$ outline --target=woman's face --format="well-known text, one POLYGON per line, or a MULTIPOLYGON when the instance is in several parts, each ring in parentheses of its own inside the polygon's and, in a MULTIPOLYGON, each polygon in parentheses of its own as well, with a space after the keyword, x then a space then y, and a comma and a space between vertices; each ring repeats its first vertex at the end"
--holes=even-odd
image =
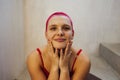
POLYGON ((50 42, 51 40, 54 48, 62 49, 60 48, 65 48, 68 40, 72 40, 73 38, 73 37, 72 33, 73 35, 72 28, 69 18, 68 18, 65 16, 60 15, 56 15, 54 16, 49 20, 47 28, 46 37, 50 42))

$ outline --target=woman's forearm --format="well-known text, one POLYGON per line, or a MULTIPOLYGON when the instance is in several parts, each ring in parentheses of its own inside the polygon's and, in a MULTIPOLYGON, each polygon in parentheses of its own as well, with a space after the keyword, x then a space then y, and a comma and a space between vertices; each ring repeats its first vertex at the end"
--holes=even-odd
POLYGON ((59 80, 59 68, 55 67, 57 68, 52 67, 54 68, 51 68, 50 73, 47 80, 59 80))
POLYGON ((65 69, 61 69, 60 74, 60 80, 70 80, 70 76, 69 69, 67 68, 65 69))

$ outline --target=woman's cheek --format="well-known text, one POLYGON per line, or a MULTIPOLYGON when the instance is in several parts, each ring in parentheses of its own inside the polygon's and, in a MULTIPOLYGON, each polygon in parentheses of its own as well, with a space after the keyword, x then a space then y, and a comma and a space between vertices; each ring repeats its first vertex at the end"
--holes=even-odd
POLYGON ((54 34, 48 33, 48 40, 52 41, 54 37, 54 34))
POLYGON ((68 40, 72 40, 73 39, 72 32, 68 32, 67 35, 68 33, 67 37, 68 35, 68 40))

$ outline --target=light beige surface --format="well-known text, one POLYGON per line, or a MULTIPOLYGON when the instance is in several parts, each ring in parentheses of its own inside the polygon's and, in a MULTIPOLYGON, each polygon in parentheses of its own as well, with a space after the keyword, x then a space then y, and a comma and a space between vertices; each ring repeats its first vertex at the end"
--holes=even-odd
POLYGON ((58 0, 60 1, 56 0, 26 0, 25 6, 26 24, 25 29, 26 27, 26 53, 28 53, 32 50, 39 46, 42 47, 46 42, 44 34, 45 26, 45 22, 48 16, 52 13, 58 11, 62 11, 68 13, 71 17, 73 21, 74 25, 75 33, 74 41, 73 45, 77 48, 81 48, 87 52, 89 54, 94 54, 98 53, 99 45, 102 42, 113 43, 120 42, 120 35, 119 37, 120 31, 120 22, 119 24, 120 18, 120 1, 118 0, 58 0))
POLYGON ((91 71, 90 72, 103 80, 120 80, 120 74, 117 73, 105 60, 101 57, 96 55, 95 57, 95 55, 91 55, 90 59, 91 57, 91 62, 92 66, 91 67, 91 71))
POLYGON ((102 43, 102 45, 106 47, 116 54, 120 56, 120 43, 102 43))
POLYGON ((25 59, 25 55, 24 48, 25 50, 24 44, 25 46, 24 39, 24 26, 23 9, 23 1, 21 0, 0 0, 0 80, 12 80, 20 75, 21 71, 22 73, 25 66, 25 62, 24 64, 25 59))

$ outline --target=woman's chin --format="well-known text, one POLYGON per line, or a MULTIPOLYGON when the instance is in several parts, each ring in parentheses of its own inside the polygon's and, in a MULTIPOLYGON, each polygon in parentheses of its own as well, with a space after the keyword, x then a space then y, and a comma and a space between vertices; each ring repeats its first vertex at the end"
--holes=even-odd
POLYGON ((54 41, 53 42, 53 47, 58 49, 62 49, 66 47, 66 42, 60 42, 62 43, 54 41))
POLYGON ((61 49, 65 48, 67 46, 65 45, 54 45, 54 48, 61 49))

